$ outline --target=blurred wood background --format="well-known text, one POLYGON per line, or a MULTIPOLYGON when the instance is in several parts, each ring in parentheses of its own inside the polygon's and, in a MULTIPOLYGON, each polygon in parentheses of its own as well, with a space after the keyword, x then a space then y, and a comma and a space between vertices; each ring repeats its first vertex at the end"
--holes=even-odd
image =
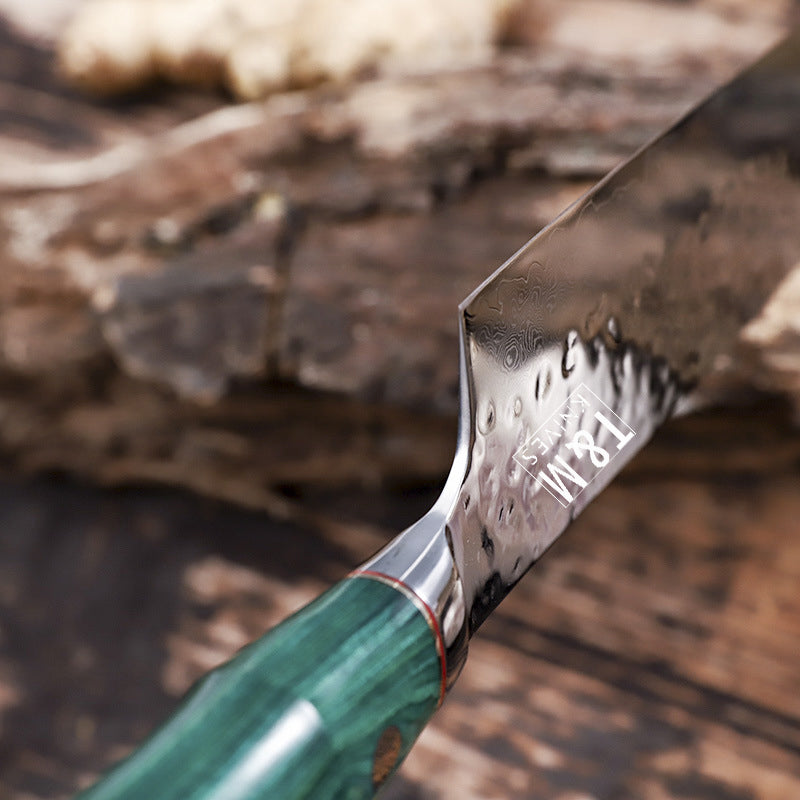
MULTIPOLYGON (((426 509, 449 465, 455 439, 456 371, 455 305, 477 282, 610 168, 800 20, 798 3, 726 0, 534 3, 488 62, 422 74, 396 73, 293 91, 239 106, 220 93, 153 84, 123 98, 97 100, 68 87, 54 70, 54 41, 43 10, 32 25, 21 4, 3 0, 10 20, 0 24, 0 427, 0 789, 0 798, 66 798, 162 719, 193 679, 333 582, 426 509)), ((673 423, 590 508, 480 631, 462 678, 385 797, 397 800, 448 798, 781 800, 798 796, 800 764, 800 670, 797 661, 800 561, 800 443, 790 394, 673 423)), ((772 373, 752 379, 761 388, 790 391, 796 378, 772 373)), ((71 3, 48 4, 53 20, 71 3)))

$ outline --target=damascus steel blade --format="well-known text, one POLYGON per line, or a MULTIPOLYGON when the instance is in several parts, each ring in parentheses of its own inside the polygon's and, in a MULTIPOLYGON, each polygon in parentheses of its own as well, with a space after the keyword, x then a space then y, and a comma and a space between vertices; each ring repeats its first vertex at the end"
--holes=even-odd
POLYGON ((411 586, 439 618, 446 652, 448 685, 452 685, 465 659, 469 637, 528 569, 669 417, 718 400, 736 380, 740 332, 757 316, 787 276, 800 266, 800 30, 623 164, 530 241, 460 305, 461 409, 459 442, 451 474, 435 507, 364 566, 411 586))
POLYGON ((634 455, 668 416, 713 401, 736 374, 738 336, 793 268, 800 268, 800 32, 795 34, 616 170, 526 245, 461 304, 467 418, 461 421, 469 465, 446 522, 465 596, 470 634, 586 505, 634 455))

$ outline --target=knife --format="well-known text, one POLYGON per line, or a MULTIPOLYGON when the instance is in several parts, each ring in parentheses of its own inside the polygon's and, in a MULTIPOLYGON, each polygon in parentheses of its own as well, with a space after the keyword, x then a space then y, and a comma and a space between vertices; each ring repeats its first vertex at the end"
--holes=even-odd
POLYGON ((520 578, 669 417, 718 401, 736 380, 737 338, 800 263, 800 31, 795 33, 615 170, 508 260, 459 306, 461 409, 457 452, 444 490, 431 510, 351 575, 199 681, 171 717, 141 747, 80 796, 83 800, 232 800, 372 797, 395 771, 465 665, 469 639, 520 578))

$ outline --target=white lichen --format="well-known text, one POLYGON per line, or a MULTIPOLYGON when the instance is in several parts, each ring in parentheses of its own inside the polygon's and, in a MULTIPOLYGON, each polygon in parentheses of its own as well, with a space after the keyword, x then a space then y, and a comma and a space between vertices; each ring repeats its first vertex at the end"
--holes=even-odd
POLYGON ((258 98, 275 91, 327 81, 344 81, 364 72, 389 69, 416 70, 475 62, 487 58, 496 39, 504 33, 510 13, 522 0, 286 0, 279 2, 254 2, 250 0, 88 0, 62 35, 59 51, 62 70, 74 81, 97 92, 129 91, 154 78, 208 85, 224 85, 240 98, 258 98))

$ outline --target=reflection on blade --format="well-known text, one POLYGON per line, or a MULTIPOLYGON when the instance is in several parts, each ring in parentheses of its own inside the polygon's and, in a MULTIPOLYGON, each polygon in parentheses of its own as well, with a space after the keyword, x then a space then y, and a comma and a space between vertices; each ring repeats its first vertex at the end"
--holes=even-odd
POLYGON ((462 582, 471 633, 577 514, 601 490, 670 414, 707 402, 728 384, 735 371, 738 333, 758 314, 780 282, 800 261, 800 32, 791 38, 618 169, 521 250, 462 304, 468 416, 462 426, 469 468, 446 520, 462 582))

